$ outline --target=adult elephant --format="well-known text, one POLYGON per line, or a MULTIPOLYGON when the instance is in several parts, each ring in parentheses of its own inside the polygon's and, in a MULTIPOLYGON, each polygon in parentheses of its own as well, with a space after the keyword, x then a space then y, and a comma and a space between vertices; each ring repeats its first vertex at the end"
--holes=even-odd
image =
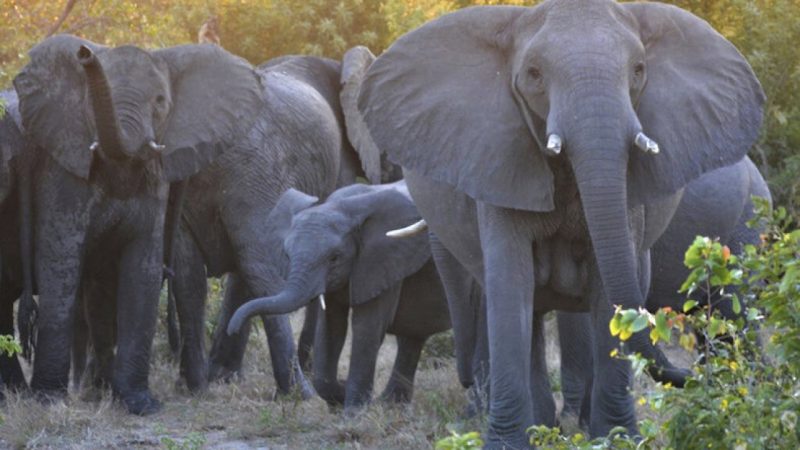
MULTIPOLYGON (((20 243, 23 238, 21 234, 20 220, 22 216, 20 207, 22 192, 20 188, 22 183, 29 181, 23 174, 26 166, 24 158, 33 156, 27 147, 22 129, 16 92, 12 90, 0 91, 0 168, 0 335, 15 336, 14 317, 14 303, 22 294, 24 285, 22 255, 20 243)), ((8 388, 19 389, 27 386, 26 381, 17 357, 3 353, 0 356, 0 378, 8 388)))
MULTIPOLYGON (((681 202, 665 232, 651 248, 652 267, 650 288, 646 301, 646 308, 653 312, 659 308, 670 307, 675 310, 681 310, 686 296, 677 292, 690 273, 683 263, 686 250, 698 235, 717 238, 735 254, 741 254, 744 245, 760 243, 759 229, 748 227, 747 223, 754 215, 752 196, 765 198, 771 201, 771 196, 767 184, 752 161, 746 157, 738 163, 709 172, 687 185, 681 202)), ((561 382, 564 404, 561 416, 561 423, 576 423, 585 428, 588 424, 591 406, 592 355, 584 349, 591 347, 591 337, 588 332, 589 314, 559 312, 557 317, 561 352, 561 382)), ((713 298, 713 307, 723 316, 732 319, 736 317, 730 299, 713 298)))
POLYGON ((41 162, 33 168, 33 213, 35 278, 39 296, 36 341, 32 388, 45 396, 65 394, 68 386, 73 318, 80 282, 90 276, 90 267, 112 266, 116 269, 105 282, 113 295, 103 301, 114 303, 116 311, 116 354, 113 364, 112 390, 132 414, 149 414, 159 409, 160 403, 150 393, 147 381, 162 273, 163 224, 170 181, 181 180, 197 172, 248 130, 261 104, 261 83, 251 65, 213 45, 191 45, 148 51, 131 46, 106 47, 66 34, 46 39, 30 51, 30 61, 14 80, 23 126, 32 143, 42 150, 41 162))
MULTIPOLYGON (((355 110, 355 94, 345 95, 359 79, 373 58, 367 49, 358 46, 347 53, 342 63, 330 59, 305 56, 286 56, 269 61, 257 68, 265 86, 261 94, 264 100, 255 126, 213 165, 194 176, 187 183, 180 224, 175 240, 175 275, 172 281, 181 325, 181 372, 191 391, 204 391, 208 379, 228 378, 240 371, 249 333, 249 325, 230 337, 225 332, 225 327, 234 311, 248 299, 276 294, 284 284, 280 268, 281 257, 267 251, 271 237, 267 226, 269 214, 283 192, 291 187, 323 199, 337 188, 354 183, 357 176, 366 176, 371 182, 379 182, 388 173, 375 146, 362 139, 351 144, 345 123, 349 112, 355 110), (205 327, 206 276, 218 276, 228 272, 225 296, 213 338, 209 365, 206 360, 204 347, 205 327)), ((287 316, 263 316, 278 393, 287 393, 296 382, 306 397, 312 393, 299 366, 291 329, 287 316)), ((300 344, 307 350, 313 337, 312 328, 315 321, 312 313, 300 344)))
MULTIPOLYGON (((484 286, 486 292, 491 394, 486 447, 527 448, 526 427, 533 422, 530 358, 532 329, 533 311, 541 288, 561 289, 589 300, 594 334, 594 379, 590 427, 592 436, 604 435, 617 425, 636 433, 634 404, 628 390, 631 377, 628 363, 608 356, 618 342, 607 330, 614 303, 630 308, 644 306, 650 247, 668 224, 686 184, 706 171, 738 161, 754 143, 760 127, 764 94, 751 68, 735 48, 704 21, 681 9, 657 3, 616 3, 609 0, 551 0, 534 7, 476 7, 448 14, 403 36, 370 66, 358 102, 375 143, 403 168, 409 189, 421 213, 440 240, 484 286), (571 282, 552 286, 549 275, 578 263, 571 282), (570 249, 571 257, 565 264, 552 248, 570 249)), ((645 334, 639 333, 628 344, 648 358, 656 355, 645 334)))
POLYGON ((274 296, 252 300, 238 309, 228 324, 228 333, 235 333, 255 314, 284 314, 301 308, 320 295, 324 295, 326 307, 317 325, 313 366, 315 387, 319 395, 331 405, 343 405, 347 414, 356 411, 370 401, 379 349, 387 332, 397 336, 397 353, 393 370, 382 397, 390 401, 409 402, 413 391, 413 382, 422 348, 429 336, 451 328, 444 291, 430 255, 427 233, 400 241, 387 237, 386 232, 420 218, 403 181, 375 186, 355 185, 336 190, 324 203, 314 205, 318 199, 295 190, 286 191, 271 213, 269 225, 275 240, 269 251, 284 254, 286 282, 281 291, 274 296), (348 329, 348 317, 352 311, 353 334, 349 370, 345 386, 338 381, 338 364, 348 329))

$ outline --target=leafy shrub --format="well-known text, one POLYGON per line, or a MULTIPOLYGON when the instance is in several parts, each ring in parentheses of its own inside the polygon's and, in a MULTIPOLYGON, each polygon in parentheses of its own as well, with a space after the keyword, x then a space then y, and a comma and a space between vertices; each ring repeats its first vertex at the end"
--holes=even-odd
POLYGON ((11 356, 21 352, 21 348, 19 344, 13 336, 0 335, 0 354, 6 353, 9 356, 11 356))
MULTIPOLYGON (((671 448, 800 448, 800 428, 797 423, 800 410, 800 241, 800 230, 789 230, 791 219, 783 207, 771 212, 766 201, 757 200, 758 220, 765 226, 761 246, 747 246, 741 258, 731 255, 728 248, 709 238, 698 237, 686 253, 685 264, 692 270, 682 289, 689 297, 681 312, 663 309, 652 315, 646 311, 618 310, 610 325, 612 333, 626 339, 631 333, 649 328, 652 342, 669 341, 673 331, 678 332, 682 346, 697 349, 700 356, 693 366, 693 375, 682 390, 662 386, 642 400, 665 419, 659 427, 649 430, 652 436, 662 433, 671 448), (717 309, 721 301, 731 301, 738 319, 722 318, 717 309), (726 291, 729 286, 739 286, 739 295, 726 291), (760 334, 771 335, 762 345, 760 334)), ((646 439, 649 431, 642 428, 646 439)))

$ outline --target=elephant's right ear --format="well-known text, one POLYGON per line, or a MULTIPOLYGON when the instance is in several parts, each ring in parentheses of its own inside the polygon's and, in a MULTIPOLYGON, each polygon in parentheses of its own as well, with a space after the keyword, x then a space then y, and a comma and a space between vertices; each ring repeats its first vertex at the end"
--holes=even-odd
POLYGON ((453 186, 478 200, 499 206, 534 211, 549 211, 553 209, 553 177, 543 153, 539 151, 515 100, 512 89, 512 60, 515 49, 515 32, 522 30, 529 34, 539 28, 538 8, 485 6, 464 9, 441 17, 403 36, 372 64, 362 84, 358 104, 374 141, 395 162, 422 175, 453 186))
MULTIPOLYGON (((267 217, 266 232, 268 242, 267 247, 264 251, 267 251, 270 258, 283 258, 285 254, 283 245, 285 238, 289 232, 294 215, 314 205, 319 200, 317 197, 306 194, 296 189, 291 188, 284 192, 267 217)), ((287 264, 279 264, 281 272, 287 269, 287 264)))
POLYGON ((357 105, 357 100, 363 79, 371 64, 375 61, 375 57, 367 47, 361 46, 356 46, 347 51, 344 55, 342 60, 340 101, 345 118, 347 135, 350 142, 358 154, 362 168, 368 181, 373 184, 381 184, 381 163, 382 155, 372 138, 357 105))
POLYGON ((71 35, 58 35, 45 39, 29 51, 30 61, 14 79, 14 85, 19 97, 19 104, 22 122, 27 134, 34 144, 47 150, 56 161, 69 172, 88 180, 92 159, 91 145, 94 140, 94 122, 88 103, 85 74, 76 57, 79 48, 83 45, 89 48, 96 54, 104 52, 107 48, 71 35))

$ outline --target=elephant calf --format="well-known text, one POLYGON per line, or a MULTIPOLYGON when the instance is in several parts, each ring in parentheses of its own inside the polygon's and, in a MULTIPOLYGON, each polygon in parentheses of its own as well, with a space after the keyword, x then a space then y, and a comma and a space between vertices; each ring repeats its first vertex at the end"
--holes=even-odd
POLYGON ((286 281, 283 291, 272 297, 252 300, 238 309, 228 325, 228 334, 237 332, 247 319, 257 314, 284 314, 298 309, 321 295, 324 311, 317 323, 313 358, 314 384, 320 396, 332 405, 343 404, 347 413, 364 405, 370 400, 378 351, 386 332, 397 335, 398 351, 391 377, 382 398, 407 403, 412 396, 414 375, 423 345, 428 337, 451 327, 444 291, 432 260, 427 233, 399 240, 386 237, 388 231, 420 218, 403 182, 382 185, 354 185, 337 190, 322 204, 314 205, 318 199, 293 189, 286 191, 270 215, 270 227, 275 227, 275 248, 266 250, 285 253, 288 258, 285 265, 286 281), (337 366, 346 335, 350 308, 352 312, 353 337, 348 378, 344 387, 337 379, 337 366))

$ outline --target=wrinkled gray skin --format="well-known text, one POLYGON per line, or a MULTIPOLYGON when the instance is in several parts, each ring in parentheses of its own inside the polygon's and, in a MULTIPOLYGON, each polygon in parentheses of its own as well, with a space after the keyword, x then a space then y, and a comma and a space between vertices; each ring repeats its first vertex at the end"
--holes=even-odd
MULTIPOLYGON (((678 8, 656 3, 615 3, 609 0, 550 0, 533 7, 475 7, 448 14, 401 37, 371 65, 360 91, 359 106, 375 143, 403 168, 410 192, 433 234, 483 284, 486 294, 491 393, 486 448, 528 448, 525 429, 534 422, 531 377, 540 370, 519 355, 531 355, 534 311, 543 288, 584 299, 589 307, 594 335, 594 378, 590 424, 591 436, 604 435, 617 425, 636 433, 635 407, 628 391, 631 379, 629 363, 608 357, 618 342, 607 331, 613 303, 630 308, 644 306, 650 247, 665 229, 679 201, 683 186, 702 173, 740 160, 755 141, 761 122, 764 95, 751 68, 734 47, 700 19, 678 8), (660 155, 648 154, 632 144, 640 130, 660 144, 660 155), (563 140, 560 154, 550 157, 545 145, 554 133, 563 140)), ((658 353, 641 332, 628 343, 629 348, 651 358, 658 353)))
MULTIPOLYGON (((28 156, 32 153, 26 151, 26 145, 21 126, 16 92, 12 90, 0 91, 0 98, 4 106, 4 114, 0 110, 0 166, 0 335, 15 335, 13 306, 15 301, 21 296, 23 288, 22 258, 20 250, 21 229, 20 224, 21 213, 20 183, 23 166, 22 155, 28 156)), ((0 358, 0 390, 3 385, 12 389, 20 389, 27 386, 17 356, 2 354, 0 358)))
MULTIPOLYGON (((281 256, 265 251, 272 236, 266 227, 268 215, 284 191, 294 188, 324 199, 336 188, 350 184, 370 170, 370 181, 381 181, 380 156, 374 148, 363 143, 354 150, 346 133, 345 118, 355 102, 343 94, 361 75, 373 58, 365 48, 356 48, 348 52, 342 64, 329 59, 301 56, 288 56, 271 60, 257 69, 264 82, 264 106, 257 114, 258 119, 251 132, 213 165, 189 180, 175 250, 173 285, 181 324, 181 373, 192 391, 203 391, 208 380, 227 379, 240 372, 250 326, 230 337, 224 332, 231 315, 246 299, 277 294, 285 283, 280 271, 281 256), (224 300, 213 339, 208 370, 204 351, 206 276, 217 276, 229 273, 224 300)), ((296 382, 306 398, 313 393, 300 370, 290 325, 286 316, 263 316, 278 393, 287 393, 296 382)), ((309 315, 301 340, 301 364, 307 356, 313 341, 314 314, 309 315)))
POLYGON ((283 314, 296 310, 323 294, 326 307, 317 323, 313 358, 314 385, 318 394, 331 405, 344 405, 346 413, 353 413, 370 401, 378 352, 386 332, 397 335, 397 354, 391 377, 382 395, 387 401, 410 402, 417 364, 425 342, 430 335, 451 328, 444 291, 430 255, 427 233, 401 240, 386 237, 386 232, 420 218, 403 181, 381 185, 355 185, 337 190, 323 203, 313 206, 317 199, 295 190, 287 190, 270 215, 270 227, 279 230, 271 234, 282 238, 274 246, 285 251, 287 276, 283 290, 273 296, 250 301, 236 311, 227 327, 230 334, 238 331, 249 318, 257 314, 283 314), (348 317, 351 311, 353 336, 348 376, 343 386, 337 378, 338 364, 348 327, 348 317))
MULTIPOLYGON (((651 249, 652 261, 651 282, 646 304, 647 309, 651 311, 667 306, 680 311, 686 297, 677 291, 690 273, 683 263, 685 251, 698 235, 717 238, 735 254, 741 253, 744 245, 760 243, 759 229, 749 228, 746 224, 753 216, 752 195, 772 200, 767 184, 751 160, 747 157, 737 164, 712 171, 687 185, 683 198, 668 228, 651 249)), ((587 394, 591 389, 592 363, 591 354, 584 349, 591 347, 587 314, 558 312, 559 341, 561 348, 561 383, 564 400, 564 407, 561 414, 561 422, 579 423, 581 427, 587 427, 590 415, 591 399, 587 394)), ((729 299, 715 299, 713 305, 726 318, 736 318, 729 299)))
POLYGON ((30 50, 30 62, 14 80, 23 124, 28 137, 41 149, 42 161, 33 168, 33 213, 35 277, 39 295, 35 358, 31 388, 46 397, 65 395, 68 385, 73 325, 79 288, 97 267, 108 268, 102 279, 94 278, 111 295, 99 300, 115 312, 115 351, 111 384, 114 392, 132 414, 150 414, 161 406, 148 389, 150 353, 162 275, 163 224, 170 181, 181 180, 197 172, 231 144, 231 139, 245 133, 260 105, 261 83, 251 65, 213 45, 189 45, 149 51, 130 46, 107 48, 73 36, 59 35, 47 39, 30 50))

